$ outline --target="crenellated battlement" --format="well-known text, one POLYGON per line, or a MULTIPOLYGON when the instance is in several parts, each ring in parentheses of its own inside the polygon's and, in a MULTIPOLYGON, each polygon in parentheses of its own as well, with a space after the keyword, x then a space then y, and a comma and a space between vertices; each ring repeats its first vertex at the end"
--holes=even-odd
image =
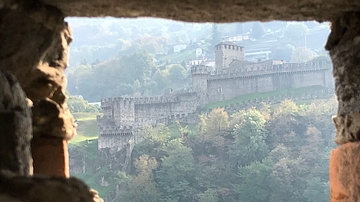
POLYGON ((210 72, 209 80, 218 79, 224 79, 237 77, 260 76, 272 74, 296 73, 299 72, 307 72, 325 70, 330 70, 332 67, 332 63, 329 61, 312 61, 305 63, 286 63, 278 64, 258 63, 250 64, 240 68, 231 68, 220 70, 210 72))
POLYGON ((131 127, 126 127, 121 129, 117 129, 101 130, 103 131, 99 134, 102 136, 118 136, 133 135, 133 128, 131 127))
POLYGON ((207 66, 203 64, 199 64, 201 65, 198 65, 191 67, 191 74, 194 75, 198 75, 209 74, 209 72, 207 66))
POLYGON ((172 95, 166 95, 164 96, 160 96, 146 97, 134 98, 134 103, 137 104, 156 104, 167 103, 171 103, 178 102, 178 100, 176 96, 172 95))
POLYGON ((131 97, 112 97, 114 98, 109 98, 101 99, 101 107, 105 107, 113 105, 115 103, 125 104, 129 104, 133 103, 135 98, 131 97))

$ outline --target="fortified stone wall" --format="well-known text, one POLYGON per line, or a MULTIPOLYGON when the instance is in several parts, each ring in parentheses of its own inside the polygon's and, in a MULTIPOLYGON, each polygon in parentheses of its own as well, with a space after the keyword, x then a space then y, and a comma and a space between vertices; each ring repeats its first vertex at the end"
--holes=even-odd
POLYGON ((103 109, 103 116, 97 116, 97 122, 99 130, 99 140, 98 149, 112 148, 110 152, 116 152, 134 144, 134 130, 138 129, 146 125, 155 126, 158 124, 167 124, 172 120, 178 118, 182 118, 195 111, 199 105, 196 93, 185 90, 180 91, 162 96, 134 98, 123 98, 121 97, 104 99, 100 102, 103 109))
MULTIPOLYGON (((184 122, 195 123, 197 119, 196 111, 198 107, 211 103, 234 98, 240 95, 252 94, 262 92, 267 92, 287 88, 297 88, 313 86, 321 86, 329 89, 333 89, 334 84, 331 73, 332 66, 330 62, 325 60, 316 60, 305 63, 284 63, 280 61, 266 61, 258 63, 244 63, 240 61, 241 64, 236 69, 233 64, 230 68, 209 72, 206 66, 202 64, 191 68, 191 72, 193 81, 193 91, 184 90, 166 94, 162 96, 145 97, 135 98, 125 98, 121 97, 104 99, 100 102, 103 109, 104 115, 97 120, 99 128, 99 149, 110 148, 112 152, 116 152, 126 148, 131 152, 134 143, 137 139, 135 130, 139 129, 146 125, 155 126, 158 124, 167 124, 180 120, 184 122)), ((239 107, 235 107, 236 110, 244 107, 243 104, 239 107)), ((248 101, 251 105, 256 101, 248 101)))
POLYGON ((322 86, 328 88, 333 88, 334 85, 331 73, 332 67, 331 63, 327 61, 314 61, 316 62, 302 63, 288 63, 275 65, 271 65, 268 63, 262 63, 250 64, 244 68, 234 69, 226 69, 219 71, 211 72, 207 81, 207 97, 208 103, 231 99, 241 95, 252 94, 262 92, 267 92, 287 88, 297 88, 311 86, 322 86))

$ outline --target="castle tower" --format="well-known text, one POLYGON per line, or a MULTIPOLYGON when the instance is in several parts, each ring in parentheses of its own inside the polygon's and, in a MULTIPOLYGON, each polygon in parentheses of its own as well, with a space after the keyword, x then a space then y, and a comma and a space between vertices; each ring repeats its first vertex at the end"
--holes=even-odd
POLYGON ((198 99, 200 103, 200 105, 203 105, 207 103, 207 81, 209 72, 205 64, 203 62, 202 64, 194 66, 191 68, 192 80, 192 85, 193 91, 197 93, 198 99))
POLYGON ((225 68, 228 68, 230 64, 233 60, 245 60, 244 47, 234 44, 236 43, 230 42, 222 42, 215 46, 215 64, 216 70, 221 70, 225 68))
POLYGON ((133 126, 135 121, 135 115, 134 102, 134 98, 126 98, 121 97, 117 98, 113 98, 115 99, 113 106, 114 111, 114 115, 113 118, 116 125, 121 127, 126 126, 133 126))

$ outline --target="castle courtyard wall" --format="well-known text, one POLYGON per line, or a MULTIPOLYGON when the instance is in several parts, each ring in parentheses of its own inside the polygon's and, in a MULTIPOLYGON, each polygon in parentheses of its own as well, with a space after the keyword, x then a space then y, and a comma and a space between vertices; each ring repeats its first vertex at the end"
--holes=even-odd
POLYGON ((238 76, 234 77, 226 76, 221 77, 220 75, 211 76, 207 84, 208 88, 207 95, 208 99, 208 103, 231 99, 241 95, 251 94, 255 93, 292 88, 298 88, 318 85, 330 88, 333 84, 329 78, 329 69, 318 69, 316 70, 297 71, 291 72, 284 72, 265 74, 260 75, 238 76))
POLYGON ((177 102, 169 102, 151 103, 135 104, 135 127, 146 125, 155 125, 161 123, 167 124, 168 119, 179 118, 184 116, 195 111, 198 105, 198 101, 197 98, 196 93, 186 93, 175 95, 177 102))
POLYGON ((293 82, 293 88, 297 88, 301 87, 318 85, 326 87, 327 85, 326 78, 326 74, 330 73, 327 71, 320 70, 318 71, 308 71, 296 73, 293 77, 294 84, 293 82))
POLYGON ((111 153, 114 153, 119 151, 127 147, 134 142, 134 137, 131 132, 126 132, 128 133, 121 133, 115 134, 117 133, 109 134, 100 134, 98 138, 98 148, 99 150, 107 148, 109 148, 111 153))

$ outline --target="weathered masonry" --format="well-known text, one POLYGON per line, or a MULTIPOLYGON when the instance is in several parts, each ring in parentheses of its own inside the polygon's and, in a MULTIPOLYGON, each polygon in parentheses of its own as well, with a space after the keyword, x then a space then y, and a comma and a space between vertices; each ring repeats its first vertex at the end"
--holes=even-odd
POLYGON ((153 0, 146 1, 140 0, 129 1, 123 0, 94 0, 90 1, 74 0, 0 0, 0 110, 0 171, 0 201, 66 201, 70 202, 81 201, 101 201, 95 191, 91 191, 84 183, 69 177, 68 164, 67 143, 75 134, 75 126, 73 119, 66 106, 64 91, 66 86, 65 70, 68 57, 68 47, 72 40, 70 29, 64 20, 65 16, 94 17, 110 16, 119 17, 135 17, 142 16, 157 17, 196 22, 226 22, 258 20, 262 21, 277 20, 307 20, 330 21, 332 25, 326 48, 329 52, 332 59, 336 93, 339 103, 338 111, 333 120, 337 131, 335 142, 340 146, 331 153, 330 164, 330 185, 332 202, 356 202, 360 200, 359 156, 360 148, 360 63, 360 1, 320 0, 289 0, 285 2, 280 0, 205 0, 193 1, 171 0, 167 1, 153 0))

